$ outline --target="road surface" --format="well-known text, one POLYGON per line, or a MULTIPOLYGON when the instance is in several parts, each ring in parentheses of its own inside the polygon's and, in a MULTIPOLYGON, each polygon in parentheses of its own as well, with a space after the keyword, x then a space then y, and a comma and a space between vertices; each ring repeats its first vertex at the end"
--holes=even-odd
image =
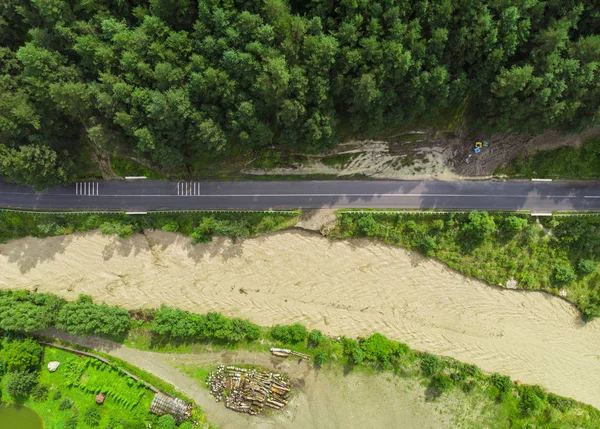
POLYGON ((600 211, 600 182, 459 181, 452 182, 440 181, 253 181, 221 182, 215 181, 187 182, 136 180, 132 181, 111 181, 81 182, 37 192, 28 187, 0 182, 0 207, 35 209, 76 210, 82 209, 143 211, 154 210, 231 209, 355 208, 440 209, 521 210, 537 212, 568 211, 600 211))

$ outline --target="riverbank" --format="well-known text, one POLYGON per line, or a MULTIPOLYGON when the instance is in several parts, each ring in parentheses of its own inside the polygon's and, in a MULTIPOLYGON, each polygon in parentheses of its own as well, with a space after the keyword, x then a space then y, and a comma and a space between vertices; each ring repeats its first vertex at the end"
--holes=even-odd
POLYGON ((72 300, 82 293, 92 295, 95 300, 134 309, 163 304, 195 312, 219 311, 229 316, 243 317, 264 325, 299 322, 330 335, 367 336, 376 331, 417 349, 448 356, 477 365, 486 371, 507 374, 526 383, 539 384, 551 391, 600 407, 600 371, 597 364, 600 347, 600 324, 596 321, 584 324, 574 307, 560 298, 537 293, 492 288, 481 282, 463 277, 441 264, 400 248, 364 240, 330 241, 314 233, 292 230, 235 242, 219 237, 211 243, 191 246, 191 240, 181 235, 156 231, 123 239, 92 232, 45 239, 26 238, 0 245, 0 287, 55 293, 72 300))

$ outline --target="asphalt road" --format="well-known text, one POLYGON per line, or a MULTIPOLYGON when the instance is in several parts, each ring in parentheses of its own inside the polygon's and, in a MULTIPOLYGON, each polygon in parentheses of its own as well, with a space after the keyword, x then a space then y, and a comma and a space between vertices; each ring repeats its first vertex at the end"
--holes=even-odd
POLYGON ((114 181, 82 182, 37 192, 28 187, 0 182, 0 207, 35 209, 83 209, 140 211, 155 210, 228 209, 356 208, 449 209, 513 210, 528 210, 536 212, 569 211, 600 211, 600 182, 458 181, 454 182, 438 181, 292 181, 184 182, 136 180, 132 181, 114 181))

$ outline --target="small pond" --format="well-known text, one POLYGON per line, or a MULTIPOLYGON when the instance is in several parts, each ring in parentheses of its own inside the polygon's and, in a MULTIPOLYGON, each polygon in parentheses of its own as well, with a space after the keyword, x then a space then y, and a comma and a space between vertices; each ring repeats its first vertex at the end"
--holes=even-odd
POLYGON ((0 404, 0 428, 5 429, 43 429, 43 425, 41 417, 31 409, 21 405, 12 405, 0 404))

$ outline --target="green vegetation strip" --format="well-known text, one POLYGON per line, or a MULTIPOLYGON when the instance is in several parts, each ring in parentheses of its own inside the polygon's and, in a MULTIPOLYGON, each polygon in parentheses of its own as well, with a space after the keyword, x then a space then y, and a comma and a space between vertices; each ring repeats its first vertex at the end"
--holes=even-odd
POLYGON ((0 242, 30 236, 42 238, 98 229, 104 234, 117 234, 121 237, 126 238, 145 229, 159 229, 170 232, 180 232, 191 237, 195 243, 211 241, 214 235, 231 237, 233 239, 245 238, 262 233, 294 226, 300 213, 299 211, 228 212, 212 211, 177 212, 173 213, 162 212, 150 213, 144 215, 130 216, 123 213, 88 213, 11 211, 0 211, 0 242))
POLYGON ((515 279, 519 288, 534 290, 543 290, 557 295, 562 291, 566 292, 566 298, 577 305, 586 321, 600 316, 600 215, 578 216, 544 217, 535 219, 521 213, 491 213, 474 211, 467 214, 447 213, 418 214, 409 212, 392 212, 338 211, 338 225, 330 234, 331 238, 348 238, 365 237, 408 248, 441 260, 461 273, 484 280, 491 284, 505 286, 509 280, 515 279))
POLYGON ((510 177, 569 179, 600 179, 600 137, 587 140, 581 147, 565 147, 549 151, 541 151, 535 152, 529 155, 519 156, 508 164, 499 168, 495 173, 497 175, 506 175, 510 177))
MULTIPOLYGON (((200 315, 163 306, 159 309, 128 313, 118 307, 93 304, 87 297, 80 298, 73 307, 54 295, 4 291, 0 292, 0 330, 7 333, 1 354, 3 371, 9 371, 3 386, 9 396, 16 399, 21 395, 33 404, 39 395, 33 392, 38 384, 37 377, 52 377, 43 370, 41 375, 30 371, 39 367, 39 346, 32 340, 11 340, 20 332, 56 326, 76 335, 102 334, 107 331, 99 322, 117 330, 127 325, 127 345, 162 352, 186 352, 195 347, 212 350, 226 348, 265 350, 272 346, 291 348, 310 355, 316 367, 331 365, 341 365, 348 371, 362 368, 370 371, 390 371, 399 376, 416 378, 427 388, 427 394, 431 400, 456 390, 485 398, 496 427, 597 428, 600 417, 600 411, 590 406, 549 393, 540 387, 523 385, 499 374, 486 375, 475 366, 454 360, 416 351, 376 333, 367 338, 353 339, 342 337, 338 340, 327 337, 317 330, 309 331, 299 324, 263 328, 242 319, 231 319, 216 313, 200 315), (22 385, 23 381, 15 381, 14 371, 21 371, 19 380, 30 380, 25 390, 14 391, 13 384, 22 385), (105 319, 107 313, 114 315, 105 319)), ((65 380, 58 384, 70 388, 65 393, 74 396, 73 388, 94 393, 102 379, 98 374, 108 370, 99 363, 68 363, 63 368, 65 380), (92 373, 86 374, 86 369, 91 366, 92 373)), ((114 404, 124 413, 148 402, 137 384, 114 379, 114 388, 120 392, 130 388, 132 392, 115 394, 114 404)), ((143 376, 145 380, 160 387, 160 382, 143 376)), ((81 398, 82 407, 92 400, 81 398)), ((73 411, 64 413, 65 418, 72 418, 73 411)), ((205 371, 198 371, 197 376, 205 376, 205 371)), ((61 354, 63 350, 55 350, 51 353, 61 354)))

